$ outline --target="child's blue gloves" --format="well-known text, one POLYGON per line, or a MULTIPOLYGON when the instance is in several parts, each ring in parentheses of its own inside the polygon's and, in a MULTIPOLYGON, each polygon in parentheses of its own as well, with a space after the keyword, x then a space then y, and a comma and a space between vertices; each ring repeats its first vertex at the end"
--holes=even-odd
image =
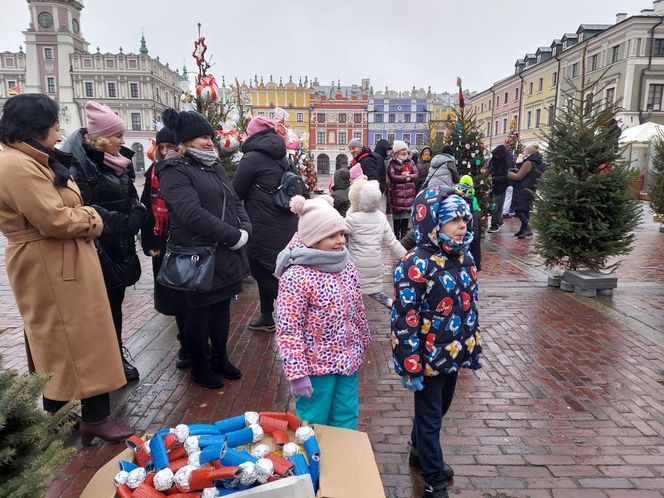
POLYGON ((401 383, 403 387, 413 392, 420 391, 424 389, 423 382, 423 376, 415 377, 403 376, 401 379, 401 383))

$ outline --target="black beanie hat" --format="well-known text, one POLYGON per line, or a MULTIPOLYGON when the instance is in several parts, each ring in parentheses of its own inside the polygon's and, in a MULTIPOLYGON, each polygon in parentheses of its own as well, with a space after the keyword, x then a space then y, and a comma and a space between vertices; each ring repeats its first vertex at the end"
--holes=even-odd
POLYGON ((178 143, 184 143, 195 138, 205 136, 214 137, 215 132, 212 126, 206 118, 198 112, 192 111, 186 111, 178 112, 170 108, 165 110, 162 116, 163 121, 166 127, 174 131, 177 135, 178 143))
POLYGON ((177 135, 175 131, 169 128, 164 126, 162 129, 157 132, 156 137, 156 144, 158 145, 162 143, 169 143, 177 145, 179 143, 177 135))

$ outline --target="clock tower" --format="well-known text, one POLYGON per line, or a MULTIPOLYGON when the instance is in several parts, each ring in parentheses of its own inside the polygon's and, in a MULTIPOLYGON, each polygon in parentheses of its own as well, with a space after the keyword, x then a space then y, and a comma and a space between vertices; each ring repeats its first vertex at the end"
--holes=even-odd
POLYGON ((84 5, 78 0, 27 0, 30 11, 31 22, 29 28, 24 32, 26 47, 26 77, 25 92, 46 94, 60 103, 61 110, 60 123, 66 134, 81 125, 74 101, 73 81, 70 72, 70 55, 77 53, 87 53, 89 45, 81 34, 80 15, 84 5))

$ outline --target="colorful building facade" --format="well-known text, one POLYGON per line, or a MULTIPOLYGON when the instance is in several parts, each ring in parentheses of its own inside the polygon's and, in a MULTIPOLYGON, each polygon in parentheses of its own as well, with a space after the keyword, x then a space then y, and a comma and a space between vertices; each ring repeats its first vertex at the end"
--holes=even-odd
POLYGON ((430 91, 420 90, 413 88, 412 91, 400 92, 386 90, 386 92, 377 92, 371 95, 368 102, 368 143, 372 148, 380 139, 385 139, 391 142, 395 140, 403 140, 412 147, 420 148, 429 143, 429 121, 432 108, 430 91))
POLYGON ((294 83, 292 75, 285 84, 280 77, 278 83, 273 81, 271 74, 266 84, 261 76, 260 81, 256 75, 250 87, 252 114, 255 116, 262 115, 273 117, 275 108, 279 107, 287 111, 289 115, 287 126, 301 133, 309 133, 310 127, 311 88, 307 77, 298 79, 298 83, 294 83))

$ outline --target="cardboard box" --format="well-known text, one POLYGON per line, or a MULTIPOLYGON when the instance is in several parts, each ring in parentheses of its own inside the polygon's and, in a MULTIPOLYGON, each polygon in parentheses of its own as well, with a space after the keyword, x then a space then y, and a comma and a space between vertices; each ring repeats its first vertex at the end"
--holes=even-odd
MULTIPOLYGON (((314 428, 321 451, 319 492, 315 494, 317 498, 386 498, 369 439, 366 433, 316 424, 314 428)), ((313 489, 307 475, 302 478, 289 478, 265 485, 233 495, 239 497, 282 498, 313 498, 313 489)), ((118 470, 118 460, 133 460, 133 450, 126 449, 104 465, 93 477, 81 494, 81 498, 113 498, 115 494, 113 479, 118 470)), ((260 443, 270 443, 265 440, 260 443)))

